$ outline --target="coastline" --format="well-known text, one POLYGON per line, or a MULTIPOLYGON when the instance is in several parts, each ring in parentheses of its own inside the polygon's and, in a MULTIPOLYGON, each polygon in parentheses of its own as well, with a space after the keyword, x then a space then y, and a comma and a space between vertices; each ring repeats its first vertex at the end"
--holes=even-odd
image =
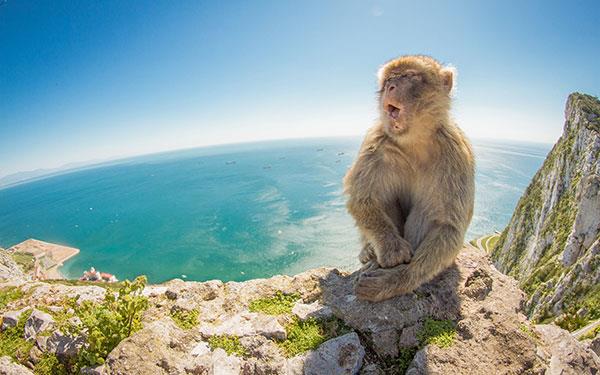
POLYGON ((32 257, 33 266, 32 274, 35 279, 45 280, 52 279, 68 279, 60 270, 66 261, 81 253, 79 249, 71 247, 55 244, 34 239, 29 239, 7 249, 9 252, 14 254, 18 253, 23 254, 27 254, 32 257))

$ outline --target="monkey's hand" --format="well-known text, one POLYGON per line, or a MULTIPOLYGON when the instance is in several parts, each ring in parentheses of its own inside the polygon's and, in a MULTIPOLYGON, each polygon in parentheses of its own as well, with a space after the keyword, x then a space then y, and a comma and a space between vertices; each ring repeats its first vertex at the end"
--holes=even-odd
POLYGON ((375 302, 381 301, 395 296, 412 292, 416 287, 411 277, 411 273, 408 265, 399 265, 391 269, 377 268, 366 270, 360 274, 354 288, 356 296, 361 300, 375 302))
POLYGON ((391 268, 404 263, 409 263, 412 257, 413 251, 410 243, 403 238, 394 234, 395 235, 388 235, 380 246, 380 248, 375 250, 375 253, 377 261, 382 268, 391 268))
POLYGON ((376 259, 375 253, 374 249, 370 243, 366 243, 363 247, 359 255, 359 261, 363 264, 365 264, 375 259, 376 259))

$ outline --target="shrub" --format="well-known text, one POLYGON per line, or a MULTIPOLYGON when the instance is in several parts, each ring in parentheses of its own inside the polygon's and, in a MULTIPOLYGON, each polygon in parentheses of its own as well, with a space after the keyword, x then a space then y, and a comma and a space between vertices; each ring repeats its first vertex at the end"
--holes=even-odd
POLYGON ((121 341, 142 328, 141 317, 148 305, 148 299, 141 294, 146 284, 146 279, 143 275, 131 282, 124 281, 117 296, 107 289, 104 300, 100 303, 94 303, 90 301, 85 301, 81 304, 73 303, 71 307, 74 311, 74 315, 80 319, 81 323, 68 327, 71 333, 84 332, 88 338, 79 355, 78 362, 79 367, 102 365, 108 355, 121 341))
POLYGON ((10 302, 17 300, 23 297, 25 293, 19 288, 15 287, 5 287, 7 288, 0 289, 0 309, 2 309, 6 307, 10 302))
POLYGON ((9 356, 15 360, 21 362, 28 360, 29 352, 33 346, 33 342, 24 340, 24 327, 27 320, 31 314, 32 310, 28 310, 22 313, 16 326, 7 329, 0 333, 0 356, 9 356))

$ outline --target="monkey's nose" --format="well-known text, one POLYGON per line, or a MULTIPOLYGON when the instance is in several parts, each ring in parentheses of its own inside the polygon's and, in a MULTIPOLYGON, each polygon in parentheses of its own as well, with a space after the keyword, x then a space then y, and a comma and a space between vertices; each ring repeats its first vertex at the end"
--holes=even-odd
POLYGON ((389 93, 393 92, 396 88, 396 85, 392 84, 390 84, 387 89, 388 93, 389 93))

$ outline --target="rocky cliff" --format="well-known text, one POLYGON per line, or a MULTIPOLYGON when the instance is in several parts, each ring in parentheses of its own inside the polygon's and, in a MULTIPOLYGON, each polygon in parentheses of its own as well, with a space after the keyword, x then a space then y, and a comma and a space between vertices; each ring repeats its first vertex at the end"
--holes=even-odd
POLYGON ((600 317, 600 163, 600 101, 592 96, 576 93, 569 95, 565 112, 566 119, 562 135, 533 179, 520 200, 508 226, 503 232, 492 253, 492 259, 499 270, 516 278, 528 296, 527 313, 535 321, 555 321, 560 325, 571 330, 600 317))
POLYGON ((600 366, 600 360, 595 352, 574 339, 568 332, 553 325, 532 325, 521 312, 524 296, 513 279, 498 272, 485 253, 468 246, 460 254, 454 266, 413 293, 378 303, 363 302, 356 299, 352 288, 358 273, 349 274, 333 269, 320 268, 294 276, 281 276, 244 282, 188 282, 177 280, 137 290, 134 283, 88 285, 70 281, 40 282, 15 279, 0 280, 0 374, 67 374, 75 371, 87 374, 362 374, 596 374, 600 366), (76 366, 82 361, 95 364, 91 366, 76 366))

